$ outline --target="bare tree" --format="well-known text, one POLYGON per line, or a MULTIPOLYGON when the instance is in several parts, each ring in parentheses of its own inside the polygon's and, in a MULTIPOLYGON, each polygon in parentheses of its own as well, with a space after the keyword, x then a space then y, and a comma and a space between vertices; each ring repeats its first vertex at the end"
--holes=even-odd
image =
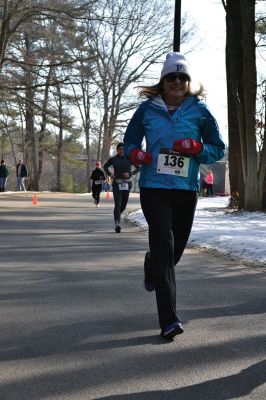
POLYGON ((89 192, 91 189, 91 182, 90 178, 91 172, 91 147, 92 135, 91 133, 93 116, 92 115, 92 105, 97 95, 97 88, 93 83, 91 78, 93 74, 92 67, 92 63, 93 55, 89 54, 88 41, 90 26, 88 22, 83 24, 83 29, 77 34, 73 35, 70 31, 67 37, 69 52, 76 61, 75 67, 71 69, 72 73, 72 79, 70 80, 72 92, 71 99, 73 105, 78 111, 81 122, 81 126, 85 139, 86 165, 86 184, 89 192))
MULTIPOLYGON (((2 44, 1 73, 1 84, 2 92, 9 96, 11 92, 20 102, 20 106, 24 107, 22 125, 25 125, 25 140, 23 148, 23 152, 29 171, 28 185, 30 189, 38 190, 43 164, 43 142, 45 138, 49 117, 56 118, 49 106, 49 95, 50 87, 60 82, 66 82, 70 79, 65 73, 64 65, 73 65, 77 60, 73 59, 65 50, 62 32, 72 29, 77 19, 89 21, 92 7, 96 0, 86 1, 39 0, 38 2, 29 0, 0 1, 2 8, 1 32, 3 40, 2 44), (56 69, 63 71, 60 78, 58 71, 56 83, 51 79, 52 72, 56 69), (36 123, 37 117, 41 120, 39 132, 36 123)), ((57 119, 61 118, 59 113, 57 119)))
MULTIPOLYGON (((25 128, 26 132, 25 137, 25 162, 29 170, 28 183, 27 182, 28 189, 39 190, 38 179, 37 156, 36 137, 34 133, 34 94, 32 86, 33 80, 33 74, 31 68, 27 67, 25 70, 25 76, 24 74, 26 88, 25 93, 25 128)), ((25 54, 26 58, 30 58, 32 49, 32 42, 27 33, 25 33, 25 54)))
POLYGON ((132 85, 140 83, 140 79, 145 79, 145 74, 150 67, 160 61, 162 56, 172 48, 172 37, 171 12, 171 8, 168 1, 143 2, 142 0, 107 0, 102 2, 101 15, 103 19, 102 23, 93 22, 89 40, 90 53, 95 55, 94 72, 93 79, 101 94, 102 118, 99 125, 102 126, 103 139, 102 150, 102 159, 105 160, 109 157, 110 149, 115 137, 122 134, 129 117, 129 112, 136 107, 136 101, 132 101, 133 96, 129 96, 132 85))
POLYGON ((255 1, 245 0, 228 0, 223 2, 226 12, 227 37, 226 56, 228 99, 229 137, 229 169, 231 172, 231 188, 232 192, 236 191, 240 193, 240 207, 249 210, 262 210, 263 188, 263 183, 265 178, 266 166, 266 154, 265 150, 266 142, 266 137, 263 142, 261 156, 258 155, 256 139, 256 102, 257 82, 256 59, 255 28, 255 1))
POLYGON ((65 26, 69 23, 72 23, 73 19, 78 19, 88 18, 90 12, 97 0, 84 1, 86 0, 55 0, 51 1, 47 0, 0 0, 0 13, 1 17, 0 21, 1 25, 0 30, 0 70, 1 70, 5 61, 10 60, 6 53, 9 44, 15 34, 20 30, 24 30, 24 25, 30 23, 34 24, 34 20, 43 21, 48 19, 55 20, 59 24, 65 26))
MULTIPOLYGON (((171 0, 156 0, 151 3, 138 0, 89 0, 0 0, 2 22, 0 34, 3 40, 0 58, 1 72, 0 78, 1 94, 12 97, 22 115, 21 128, 21 148, 30 169, 30 187, 37 191, 43 168, 43 153, 47 136, 52 135, 53 127, 56 127, 57 137, 57 154, 54 148, 52 153, 57 155, 57 188, 60 188, 61 164, 64 151, 64 135, 70 133, 73 128, 67 119, 67 105, 71 103, 79 112, 81 123, 81 130, 85 138, 85 149, 87 160, 87 182, 90 183, 90 161, 93 154, 104 161, 109 157, 110 148, 114 142, 121 139, 132 109, 136 107, 135 95, 131 93, 133 86, 152 78, 145 75, 172 46, 173 13, 171 0)), ((188 40, 190 32, 185 32, 183 37, 188 40)))

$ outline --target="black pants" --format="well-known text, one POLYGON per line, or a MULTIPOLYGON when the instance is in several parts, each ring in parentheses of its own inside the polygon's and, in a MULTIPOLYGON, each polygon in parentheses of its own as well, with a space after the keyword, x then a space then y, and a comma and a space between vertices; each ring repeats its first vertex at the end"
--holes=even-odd
POLYGON ((206 184, 206 196, 209 197, 207 196, 212 196, 213 194, 213 185, 211 184, 206 184))
POLYGON ((182 255, 188 240, 192 226, 197 202, 197 193, 192 191, 142 188, 140 190, 140 199, 143 212, 149 227, 149 246, 150 246, 153 281, 155 288, 160 327, 163 329, 168 325, 178 320, 176 313, 176 287, 174 266, 178 263, 182 255))
POLYGON ((5 190, 6 183, 7 181, 7 177, 0 177, 0 192, 4 192, 5 190))
POLYGON ((92 196, 95 200, 95 203, 98 204, 99 204, 100 200, 100 194, 102 189, 102 185, 92 185, 92 196))
POLYGON ((113 187, 113 196, 115 205, 114 210, 114 217, 115 223, 120 223, 121 214, 125 209, 127 205, 131 186, 130 182, 129 185, 129 190, 119 190, 119 186, 117 182, 113 182, 112 189, 113 187))

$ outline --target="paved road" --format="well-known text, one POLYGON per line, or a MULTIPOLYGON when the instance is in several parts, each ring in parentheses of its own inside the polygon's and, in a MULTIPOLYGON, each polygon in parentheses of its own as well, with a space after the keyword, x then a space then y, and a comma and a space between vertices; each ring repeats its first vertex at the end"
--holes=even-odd
MULTIPOLYGON (((32 194, 13 193, 0 195, 0 243, 1 253, 0 276, 0 400, 9 400, 182 400, 266 399, 266 330, 265 271, 237 264, 225 258, 217 257, 190 249, 185 254, 177 269, 178 304, 180 317, 184 323, 185 332, 172 343, 164 342, 159 333, 154 295, 143 290, 142 262, 147 246, 147 234, 136 227, 124 224, 122 234, 114 234, 112 216, 113 201, 104 198, 99 209, 95 208, 89 195, 37 194, 38 206, 32 206, 32 194)), ((129 209, 139 208, 137 195, 131 195, 129 209)))

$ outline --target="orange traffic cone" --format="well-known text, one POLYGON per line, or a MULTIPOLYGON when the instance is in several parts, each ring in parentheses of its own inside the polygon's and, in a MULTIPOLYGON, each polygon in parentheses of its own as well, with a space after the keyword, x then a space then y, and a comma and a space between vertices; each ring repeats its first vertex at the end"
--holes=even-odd
POLYGON ((37 197, 36 192, 33 197, 33 204, 34 206, 38 204, 37 199, 37 197))
POLYGON ((106 193, 106 199, 109 199, 110 198, 110 194, 108 190, 106 193))

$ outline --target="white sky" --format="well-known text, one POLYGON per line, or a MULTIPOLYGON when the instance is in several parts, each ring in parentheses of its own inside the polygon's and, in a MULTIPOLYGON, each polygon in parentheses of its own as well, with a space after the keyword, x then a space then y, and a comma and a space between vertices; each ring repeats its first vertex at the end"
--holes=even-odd
POLYGON ((201 81, 207 91, 207 103, 218 123, 224 139, 228 144, 227 125, 227 105, 226 82, 225 59, 225 12, 223 8, 221 0, 181 0, 181 15, 187 13, 192 20, 198 25, 198 33, 195 42, 182 46, 180 51, 185 53, 196 81, 201 81))
MULTIPOLYGON (((261 212, 230 212, 227 208, 229 197, 206 197, 199 198, 193 226, 188 245, 198 247, 226 255, 244 262, 250 263, 256 266, 266 266, 266 214, 261 212)), ((129 214, 128 219, 147 230, 147 224, 145 219, 141 210, 129 214)))
MULTIPOLYGON (((187 46, 181 46, 181 52, 185 53, 190 64, 194 76, 203 83, 207 91, 207 103, 218 122, 225 142, 228 143, 227 122, 227 104, 226 81, 225 58, 226 27, 225 20, 225 12, 221 0, 181 0, 181 15, 187 13, 194 21, 198 27, 198 33, 196 41, 196 45, 191 43, 187 46)), ((265 76, 266 64, 266 53, 265 48, 260 48, 257 53, 257 68, 259 73, 265 76)), ((266 15, 266 10, 265 1, 258 1, 256 5, 256 12, 266 15)))

